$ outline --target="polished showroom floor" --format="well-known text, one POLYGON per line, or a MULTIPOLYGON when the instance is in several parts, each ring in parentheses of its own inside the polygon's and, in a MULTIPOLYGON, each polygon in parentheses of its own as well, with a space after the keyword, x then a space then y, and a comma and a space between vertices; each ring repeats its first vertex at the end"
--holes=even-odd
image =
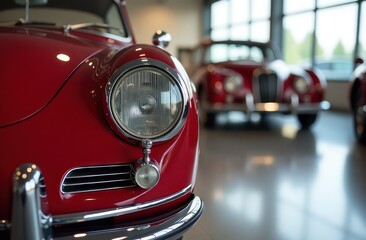
POLYGON ((244 116, 237 113, 219 116, 219 124, 213 130, 201 128, 200 143, 200 161, 195 192, 205 201, 205 211, 198 223, 185 235, 185 240, 239 240, 244 239, 255 240, 259 239, 268 240, 274 239, 285 240, 353 240, 366 239, 366 147, 355 143, 352 126, 352 119, 350 113, 322 112, 311 131, 301 131, 294 117, 280 115, 270 116, 263 121, 250 123, 244 121, 244 116))

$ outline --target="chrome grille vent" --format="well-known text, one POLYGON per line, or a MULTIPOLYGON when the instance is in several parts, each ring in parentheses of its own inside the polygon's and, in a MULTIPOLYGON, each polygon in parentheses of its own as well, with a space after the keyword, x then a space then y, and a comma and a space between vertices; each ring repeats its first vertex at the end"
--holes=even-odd
POLYGON ((275 102, 277 101, 278 87, 278 76, 274 73, 260 73, 256 79, 256 83, 258 92, 257 96, 259 96, 259 102, 265 103, 266 102, 275 102))
POLYGON ((68 172, 65 178, 63 179, 61 188, 62 192, 67 193, 85 192, 107 190, 111 189, 132 187, 136 186, 133 177, 134 172, 131 164, 126 165, 117 165, 95 166, 82 167, 76 168, 68 172))

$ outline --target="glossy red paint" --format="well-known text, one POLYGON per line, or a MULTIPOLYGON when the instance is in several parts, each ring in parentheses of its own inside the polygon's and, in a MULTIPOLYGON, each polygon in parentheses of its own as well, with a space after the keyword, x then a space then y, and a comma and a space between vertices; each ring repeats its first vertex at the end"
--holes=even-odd
POLYGON ((306 70, 307 74, 309 74, 311 78, 312 82, 311 88, 310 91, 311 102, 318 102, 322 101, 325 97, 325 90, 327 87, 327 83, 325 79, 325 78, 322 77, 322 75, 316 74, 314 71, 310 70, 306 70))
MULTIPOLYGON (((136 45, 132 34, 123 41, 116 40, 81 32, 65 33, 57 29, 34 29, 14 27, 0 27, 1 42, 0 47, 7 57, 0 59, 0 64, 8 70, 2 74, 0 93, 0 118, 1 168, 0 181, 3 194, 0 198, 0 219, 11 219, 12 175, 17 166, 26 163, 34 163, 40 168, 44 176, 50 214, 55 215, 107 209, 142 203, 172 195, 189 186, 193 192, 197 169, 198 153, 198 112, 196 95, 183 68, 177 60, 164 50, 148 45, 136 45), (161 170, 160 180, 154 188, 145 191, 138 187, 86 193, 65 194, 59 189, 63 178, 68 171, 76 167, 128 163, 133 163, 143 156, 141 147, 119 137, 114 130, 110 128, 105 111, 105 85, 114 72, 121 66, 132 61, 142 61, 147 58, 158 60, 172 67, 181 78, 182 84, 189 97, 188 101, 189 107, 185 124, 179 133, 173 138, 165 142, 153 145, 150 157, 158 163, 161 170), (61 53, 67 55, 71 58, 66 62, 60 61, 56 56, 61 53)), ((188 194, 167 208, 162 207, 150 213, 163 213, 167 210, 177 209, 192 194, 188 194)))
MULTIPOLYGON (((105 57, 113 54, 114 49, 108 49, 86 60, 70 78, 57 95, 45 108, 26 121, 4 128, 0 128, 0 141, 4 150, 2 153, 3 159, 12 159, 7 165, 7 169, 15 169, 20 163, 29 162, 37 164, 41 169, 45 169, 44 174, 48 193, 50 212, 54 214, 61 214, 86 211, 116 207, 138 203, 170 195, 191 184, 197 155, 198 134, 191 134, 198 132, 198 122, 194 98, 190 99, 190 110, 186 124, 180 134, 170 141, 153 147, 151 157, 157 161, 162 169, 160 181, 156 187, 148 191, 136 188, 116 190, 105 192, 96 192, 64 195, 60 191, 60 184, 64 176, 70 169, 80 166, 86 166, 107 164, 132 163, 143 156, 141 147, 124 142, 110 130, 105 118, 102 105, 104 86, 111 72, 109 66, 113 66, 113 57, 109 61, 105 57)), ((0 177, 0 181, 5 184, 3 190, 9 193, 7 198, 0 198, 0 212, 9 214, 9 208, 5 207, 10 205, 11 179, 12 172, 8 171, 0 177)), ((122 62, 134 59, 122 54, 114 56, 122 62)), ((145 50, 146 54, 153 56, 158 52, 145 50)), ((161 60, 169 59, 162 55, 161 60)))
POLYGON ((44 107, 52 98, 61 87, 71 74, 85 58, 99 50, 101 45, 95 44, 88 44, 84 41, 76 37, 70 37, 66 36, 60 32, 50 31, 42 31, 34 29, 11 28, 0 28, 2 52, 4 57, 0 58, 0 64, 5 71, 2 71, 2 80, 0 83, 0 126, 4 126, 15 123, 30 116, 44 107), (57 57, 60 53, 69 56, 69 62, 61 61, 57 57))
POLYGON ((252 81, 250 81, 253 77, 253 72, 261 65, 255 64, 245 64, 230 62, 226 62, 228 63, 219 64, 220 68, 227 69, 231 69, 241 74, 244 80, 243 86, 244 88, 250 90, 248 91, 253 91, 253 85, 252 81))

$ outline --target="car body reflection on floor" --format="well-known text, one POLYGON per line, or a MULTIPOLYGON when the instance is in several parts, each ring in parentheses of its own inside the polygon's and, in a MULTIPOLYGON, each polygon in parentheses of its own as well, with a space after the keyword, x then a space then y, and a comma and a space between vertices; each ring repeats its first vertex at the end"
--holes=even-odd
POLYGON ((205 213, 200 221, 185 237, 186 240, 195 239, 223 239, 227 240, 236 239, 310 239, 366 239, 366 147, 360 145, 354 140, 351 115, 347 113, 323 112, 311 131, 300 130, 295 119, 290 116, 270 116, 262 120, 258 118, 251 121, 240 115, 220 116, 214 129, 201 129, 200 144, 201 152, 196 191, 205 201, 206 205, 205 213))

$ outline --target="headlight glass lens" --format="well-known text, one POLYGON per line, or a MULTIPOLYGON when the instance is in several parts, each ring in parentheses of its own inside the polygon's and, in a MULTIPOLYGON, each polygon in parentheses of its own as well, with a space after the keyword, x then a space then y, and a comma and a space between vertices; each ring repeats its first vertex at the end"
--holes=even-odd
POLYGON ((303 94, 307 92, 309 87, 309 85, 307 81, 302 77, 296 77, 295 81, 294 82, 294 87, 297 92, 301 94, 303 94))
POLYGON ((229 93, 234 93, 238 92, 242 84, 242 78, 239 76, 229 76, 225 78, 224 85, 225 91, 229 93))
POLYGON ((162 70, 152 67, 142 67, 130 71, 122 75, 116 82, 111 93, 111 108, 114 118, 120 127, 129 134, 137 138, 149 138, 151 139, 159 137, 170 131, 180 119, 183 107, 183 97, 179 87, 172 77, 162 70))

